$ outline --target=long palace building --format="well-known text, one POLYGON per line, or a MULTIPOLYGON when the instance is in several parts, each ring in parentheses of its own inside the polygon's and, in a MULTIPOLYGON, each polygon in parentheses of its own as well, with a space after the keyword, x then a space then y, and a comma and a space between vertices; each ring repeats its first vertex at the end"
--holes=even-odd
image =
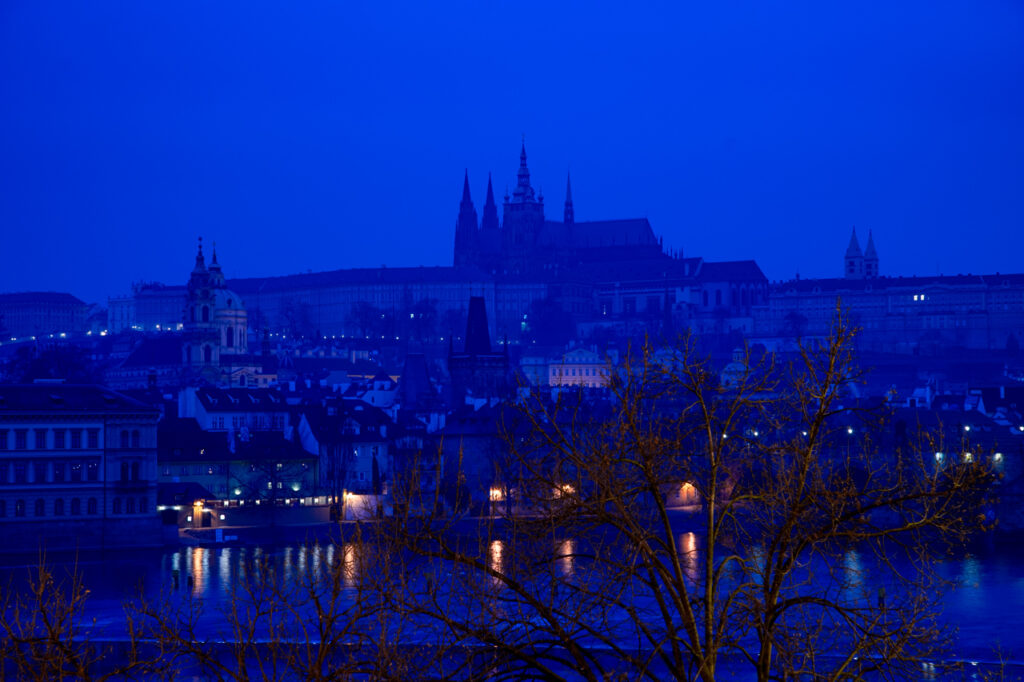
MULTIPOLYGON (((836 278, 798 279, 770 284, 754 260, 715 262, 666 251, 647 218, 578 221, 568 180, 560 220, 550 217, 543 197, 533 189, 525 146, 521 150, 515 187, 498 205, 489 176, 481 213, 477 212, 466 173, 454 228, 452 266, 346 269, 306 274, 226 280, 224 286, 235 293, 248 312, 248 327, 253 333, 283 332, 305 336, 383 336, 390 333, 376 321, 428 317, 438 337, 463 329, 471 297, 484 299, 491 338, 516 341, 524 331, 532 304, 541 300, 576 323, 639 325, 650 331, 665 327, 729 339, 740 335, 768 342, 828 333, 838 300, 852 314, 853 322, 862 328, 861 347, 900 352, 962 348, 996 350, 1017 347, 1024 338, 1024 274, 1005 274, 904 277, 882 276, 874 237, 870 233, 863 251, 855 232, 842 259, 841 275, 836 278)), ((189 289, 184 286, 141 285, 131 296, 111 300, 111 329, 181 329, 185 316, 189 289)))
MULTIPOLYGON (((324 335, 364 335, 370 311, 391 316, 414 315, 425 306, 432 306, 440 332, 462 328, 471 296, 483 297, 489 314, 492 338, 518 339, 523 329, 524 319, 534 301, 548 299, 574 320, 673 319, 678 326, 708 331, 752 330, 754 308, 765 303, 769 283, 753 260, 717 263, 666 253, 647 219, 577 221, 568 183, 561 221, 548 219, 543 198, 532 187, 524 145, 513 192, 503 200, 500 220, 490 178, 480 220, 471 196, 468 172, 465 178, 455 227, 453 266, 358 268, 303 274, 226 280, 227 287, 243 297, 252 330, 283 331, 300 327, 324 335)), ((111 301, 111 319, 118 321, 112 331, 130 328, 149 330, 172 328, 183 320, 187 289, 146 284, 127 297, 111 301)))

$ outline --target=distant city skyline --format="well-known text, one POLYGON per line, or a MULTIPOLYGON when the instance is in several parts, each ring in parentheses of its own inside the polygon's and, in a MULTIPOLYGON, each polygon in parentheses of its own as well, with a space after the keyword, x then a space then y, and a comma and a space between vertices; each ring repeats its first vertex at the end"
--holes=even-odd
POLYGON ((576 220, 646 217, 667 247, 712 260, 755 259, 769 279, 840 276, 852 226, 864 240, 872 230, 884 275, 1022 272, 1015 246, 1024 218, 1024 44, 1024 7, 1008 1, 982 5, 874 3, 838 8, 791 2, 780 8, 741 3, 695 8, 550 7, 545 3, 421 5, 363 5, 71 6, 56 11, 26 2, 7 3, 0 12, 0 214, 7 260, 0 272, 0 291, 57 290, 100 304, 142 280, 183 285, 199 235, 221 247, 228 278, 364 267, 449 264, 465 168, 479 209, 490 171, 498 197, 514 185, 521 136, 525 133, 534 186, 544 191, 548 217, 560 218, 566 174, 571 169, 576 220))

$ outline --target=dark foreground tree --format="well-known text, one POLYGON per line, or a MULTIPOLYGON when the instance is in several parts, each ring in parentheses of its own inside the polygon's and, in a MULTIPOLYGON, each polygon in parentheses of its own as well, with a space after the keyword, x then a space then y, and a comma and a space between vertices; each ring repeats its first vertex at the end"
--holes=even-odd
POLYGON ((506 424, 507 456, 496 464, 496 480, 507 482, 492 492, 494 518, 480 522, 433 515, 439 506, 415 480, 397 482, 396 493, 408 502, 388 530, 391 555, 410 557, 394 609, 418 618, 448 640, 477 645, 491 654, 494 678, 580 679, 599 680, 615 677, 714 681, 738 670, 762 680, 819 679, 919 679, 922 661, 935 660, 949 640, 937 620, 943 584, 933 569, 949 549, 980 528, 993 469, 983 456, 936 459, 935 451, 951 451, 932 434, 906 429, 895 439, 886 405, 864 406, 849 389, 861 377, 850 351, 854 331, 839 319, 828 342, 806 347, 786 364, 771 355, 748 356, 744 371, 725 384, 686 340, 669 352, 646 348, 616 376, 609 410, 604 414, 564 397, 555 403, 536 395, 524 403, 519 424, 506 424))
POLYGON ((53 680, 75 680, 158 679, 169 672, 163 661, 143 644, 140 624, 127 611, 124 625, 113 638, 101 636, 95 623, 86 616, 85 606, 90 594, 75 566, 67 571, 56 570, 48 565, 42 555, 38 565, 30 570, 24 582, 0 585, 0 679, 35 680, 41 682, 53 680))

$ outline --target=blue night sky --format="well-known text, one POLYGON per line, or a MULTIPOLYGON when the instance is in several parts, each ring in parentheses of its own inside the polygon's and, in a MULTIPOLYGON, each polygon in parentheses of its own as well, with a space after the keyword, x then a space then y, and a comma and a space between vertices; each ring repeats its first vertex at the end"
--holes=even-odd
POLYGON ((837 275, 852 224, 875 233, 883 275, 1023 271, 1018 248, 1024 215, 1024 3, 1014 0, 829 3, 808 2, 599 3, 501 2, 427 3, 88 2, 70 4, 8 0, 0 4, 0 226, 4 253, 0 291, 50 289, 101 302, 141 279, 183 284, 191 267, 196 235, 215 241, 228 276, 268 275, 356 266, 449 264, 464 167, 468 167, 478 212, 490 170, 499 195, 514 181, 521 134, 525 133, 534 185, 544 188, 549 217, 560 218, 567 170, 571 168, 577 220, 646 216, 667 244, 710 259, 756 259, 769 279, 837 275))

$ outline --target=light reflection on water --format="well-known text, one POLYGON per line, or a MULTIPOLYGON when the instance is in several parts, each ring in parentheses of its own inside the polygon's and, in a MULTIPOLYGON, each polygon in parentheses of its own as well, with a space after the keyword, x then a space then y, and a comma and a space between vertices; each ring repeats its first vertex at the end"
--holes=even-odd
POLYGON ((687 532, 680 534, 677 544, 681 558, 682 569, 686 578, 695 584, 698 578, 698 549, 696 532, 687 532))
MULTIPOLYGON (((489 565, 492 570, 497 572, 501 572, 505 570, 504 550, 505 544, 499 540, 495 540, 490 543, 488 550, 489 565)), ((491 583, 494 585, 500 585, 500 580, 491 576, 491 583)))
POLYGON ((360 573, 359 561, 364 558, 359 554, 363 550, 354 543, 346 543, 343 547, 343 569, 344 583, 347 588, 356 588, 360 573))
MULTIPOLYGON (((193 579, 192 595, 217 602, 227 601, 235 584, 264 559, 283 576, 286 565, 291 575, 305 571, 318 571, 342 562, 344 586, 355 588, 365 565, 358 553, 360 545, 327 543, 319 547, 288 546, 272 549, 253 547, 187 547, 161 552, 122 552, 79 557, 77 564, 90 591, 90 602, 102 617, 122 617, 121 600, 135 597, 140 583, 148 596, 173 590, 181 597, 188 593, 188 577, 193 579), (179 576, 176 591, 172 577, 177 570, 179 576)), ((941 575, 961 585, 945 595, 943 621, 959 630, 955 650, 964 657, 993 658, 997 648, 1011 660, 1024 660, 1024 545, 1005 541, 999 548, 982 550, 976 555, 948 560, 938 568, 941 575)), ((843 581, 874 595, 876 589, 872 575, 873 556, 851 550, 845 554, 840 568, 843 581)), ((578 576, 586 570, 578 555, 587 553, 577 539, 568 538, 555 544, 555 568, 561 576, 578 576)), ((685 531, 676 536, 682 567, 688 580, 698 579, 703 536, 685 531)), ((509 548, 503 540, 493 540, 485 548, 489 565, 498 570, 509 570, 509 548)), ((31 558, 0 564, 0 586, 10 577, 16 582, 23 581, 31 558)), ((56 560, 51 556, 49 561, 70 568, 75 562, 73 556, 56 560)))
POLYGON ((563 576, 570 576, 574 574, 575 570, 575 541, 571 539, 566 539, 557 544, 555 556, 558 569, 563 576))

